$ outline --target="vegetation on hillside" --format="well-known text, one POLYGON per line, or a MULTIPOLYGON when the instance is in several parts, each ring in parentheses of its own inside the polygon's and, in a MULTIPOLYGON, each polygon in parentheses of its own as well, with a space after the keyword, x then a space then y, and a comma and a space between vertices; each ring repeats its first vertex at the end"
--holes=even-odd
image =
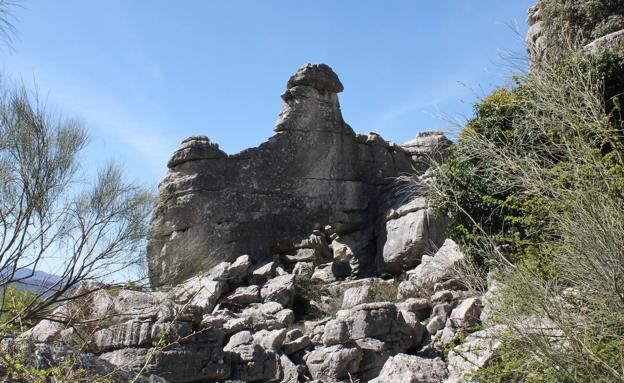
POLYGON ((564 52, 570 40, 585 44, 595 39, 624 28, 624 0, 541 0, 539 4, 544 28, 544 32, 547 36, 547 49, 550 56, 560 55, 564 52))
POLYGON ((559 49, 558 56, 526 75, 515 78, 513 86, 496 90, 475 106, 475 118, 468 123, 445 163, 438 168, 432 196, 435 206, 450 216, 450 236, 462 244, 473 264, 464 270, 488 271, 491 277, 504 285, 494 320, 506 329, 503 335, 504 344, 494 362, 472 376, 478 382, 624 382, 624 127, 622 109, 624 102, 624 46, 619 50, 592 56, 562 43, 582 35, 594 38, 618 27, 624 5, 621 1, 575 1, 553 0, 542 2, 543 16, 547 21, 547 39, 559 49))

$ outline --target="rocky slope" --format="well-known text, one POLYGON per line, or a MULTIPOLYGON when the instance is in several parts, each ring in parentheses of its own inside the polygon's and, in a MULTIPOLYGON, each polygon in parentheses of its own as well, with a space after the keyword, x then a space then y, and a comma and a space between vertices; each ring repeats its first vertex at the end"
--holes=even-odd
POLYGON ((453 343, 457 332, 473 328, 479 321, 482 301, 457 288, 450 278, 450 267, 463 257, 452 241, 443 242, 446 219, 434 215, 425 199, 430 161, 440 161, 451 142, 439 133, 423 133, 404 145, 391 144, 375 134, 356 135, 342 119, 336 94, 343 89, 339 79, 327 65, 305 65, 289 80, 275 136, 261 146, 229 157, 203 136, 186 139, 169 161, 169 173, 161 185, 161 194, 151 230, 149 250, 150 275, 155 291, 96 291, 57 309, 52 320, 43 321, 24 335, 36 344, 58 342, 93 353, 104 363, 124 371, 141 370, 145 376, 164 378, 170 382, 243 381, 336 381, 349 380, 389 382, 400 376, 416 381, 439 381, 460 376, 462 371, 441 361, 442 350, 453 343), (393 179, 406 172, 414 172, 419 179, 407 190, 393 179))
POLYGON ((57 310, 54 320, 69 321, 68 325, 44 320, 24 335, 36 343, 60 342, 70 346, 83 348, 123 371, 138 370, 174 382, 242 381, 247 382, 351 381, 394 382, 405 379, 411 382, 460 382, 465 373, 486 362, 497 345, 492 328, 476 331, 487 318, 492 302, 462 290, 453 278, 452 267, 464 257, 450 239, 432 256, 425 256, 417 267, 407 270, 402 280, 373 277, 347 280, 335 275, 328 260, 290 262, 278 257, 267 262, 254 264, 249 256, 243 255, 231 262, 220 263, 204 275, 192 278, 168 290, 148 292, 127 290, 113 291, 100 290, 57 310), (459 349, 448 354, 448 364, 441 357, 461 338, 465 338, 459 349), (84 323, 99 323, 94 328, 84 323))

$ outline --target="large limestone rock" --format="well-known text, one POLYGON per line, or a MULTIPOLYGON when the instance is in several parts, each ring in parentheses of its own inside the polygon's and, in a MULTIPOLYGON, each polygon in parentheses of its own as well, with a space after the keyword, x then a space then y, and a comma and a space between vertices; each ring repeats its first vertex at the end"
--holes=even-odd
POLYGON ((311 376, 315 379, 323 381, 335 381, 341 379, 347 379, 350 375, 354 375, 358 372, 363 352, 356 344, 343 344, 325 347, 320 347, 305 355, 305 361, 311 376))
POLYGON ((444 235, 447 225, 447 218, 436 214, 428 205, 428 201, 424 195, 425 191, 425 185, 416 185, 412 196, 400 195, 395 190, 385 197, 385 210, 378 228, 378 248, 377 261, 379 270, 386 273, 399 274, 419 264, 423 256, 434 251, 444 242, 444 235))
POLYGON ((231 261, 238 255, 249 254, 253 261, 268 257, 276 250, 286 251, 304 239, 315 229, 331 225, 340 234, 363 228, 376 220, 378 198, 382 190, 394 177, 412 170, 412 161, 409 153, 400 146, 388 143, 376 135, 356 135, 342 118, 337 93, 344 88, 329 66, 306 64, 288 81, 288 88, 282 96, 284 104, 275 128, 276 134, 258 147, 233 155, 226 154, 206 137, 197 136, 186 139, 168 162, 169 172, 160 185, 160 195, 151 226, 148 249, 151 282, 154 286, 172 285, 224 261, 231 261))
POLYGON ((417 134, 416 138, 400 145, 411 155, 415 169, 419 172, 424 172, 432 165, 436 163, 441 163, 448 148, 452 145, 452 141, 445 137, 442 132, 432 131, 434 132, 421 132, 417 134))
POLYGON ((427 359, 416 356, 403 354, 399 354, 388 359, 378 377, 370 381, 370 383, 392 383, 396 382, 409 383, 441 383, 447 378, 448 374, 445 363, 439 359, 427 359))
POLYGON ((619 48, 624 42, 624 30, 620 30, 599 38, 593 41, 585 46, 585 50, 591 53, 597 53, 603 50, 611 50, 619 48))
MULTIPOLYGON (((19 362, 25 369, 32 368, 38 370, 58 369, 59 371, 82 370, 89 379, 114 383, 167 383, 167 380, 146 371, 134 371, 126 365, 114 365, 104 358, 101 358, 89 353, 82 353, 74 350, 64 345, 59 345, 40 343, 34 343, 20 339, 3 339, 0 345, 5 356, 18 355, 22 358, 19 362), (71 361, 71 365, 67 362, 71 361)), ((3 368, 0 374, 4 381, 12 381, 3 368)))
POLYGON ((400 283, 399 290, 400 298, 427 296, 431 295, 434 286, 439 283, 454 283, 453 278, 456 274, 455 267, 464 260, 465 256, 459 249, 458 245, 452 239, 447 239, 441 248, 436 252, 434 256, 423 255, 420 264, 412 270, 407 271, 408 279, 400 283))

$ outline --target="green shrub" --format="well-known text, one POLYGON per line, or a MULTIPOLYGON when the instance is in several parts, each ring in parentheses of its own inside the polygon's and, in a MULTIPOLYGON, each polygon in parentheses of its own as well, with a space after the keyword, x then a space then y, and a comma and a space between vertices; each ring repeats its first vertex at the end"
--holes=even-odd
POLYGON ((549 58, 563 56, 569 44, 573 42, 583 45, 612 32, 624 29, 624 0, 540 0, 540 7, 549 58))
POLYGON ((505 344, 490 366, 476 373, 473 379, 479 382, 624 382, 624 133, 621 114, 622 95, 624 91, 624 50, 593 56, 568 51, 563 60, 546 63, 543 68, 531 72, 511 89, 500 89, 477 105, 475 119, 471 120, 450 154, 448 161, 437 169, 437 177, 432 189, 432 200, 435 206, 451 217, 450 235, 463 246, 475 266, 486 269, 496 268, 496 277, 504 286, 494 321, 506 327, 505 344))
POLYGON ((30 307, 38 302, 38 294, 31 292, 19 289, 13 286, 9 286, 3 292, 3 302, 2 309, 0 313, 0 333, 4 334, 22 332, 34 326, 40 320, 36 318, 30 318, 26 319, 24 314, 30 307))

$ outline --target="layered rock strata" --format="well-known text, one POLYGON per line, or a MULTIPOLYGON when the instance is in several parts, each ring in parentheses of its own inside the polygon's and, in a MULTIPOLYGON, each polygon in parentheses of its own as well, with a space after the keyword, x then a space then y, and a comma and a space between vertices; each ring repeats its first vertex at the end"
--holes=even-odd
MULTIPOLYGON (((153 286, 172 285, 224 261, 228 261, 247 253, 255 262, 277 254, 290 253, 293 257, 298 249, 308 247, 309 234, 323 229, 328 235, 343 236, 359 231, 358 248, 352 256, 350 273, 365 274, 371 272, 377 250, 376 238, 378 234, 379 200, 384 189, 399 175, 412 172, 417 162, 422 163, 427 154, 427 142, 414 143, 406 148, 386 141, 376 134, 358 135, 343 120, 337 94, 343 90, 343 86, 335 73, 326 65, 306 64, 290 78, 283 96, 284 104, 275 128, 276 134, 258 147, 229 156, 205 136, 195 136, 184 140, 168 163, 169 172, 160 185, 160 193, 149 236, 148 252, 150 276, 153 286)), ((322 242, 317 244, 317 257, 324 257, 322 242)))

